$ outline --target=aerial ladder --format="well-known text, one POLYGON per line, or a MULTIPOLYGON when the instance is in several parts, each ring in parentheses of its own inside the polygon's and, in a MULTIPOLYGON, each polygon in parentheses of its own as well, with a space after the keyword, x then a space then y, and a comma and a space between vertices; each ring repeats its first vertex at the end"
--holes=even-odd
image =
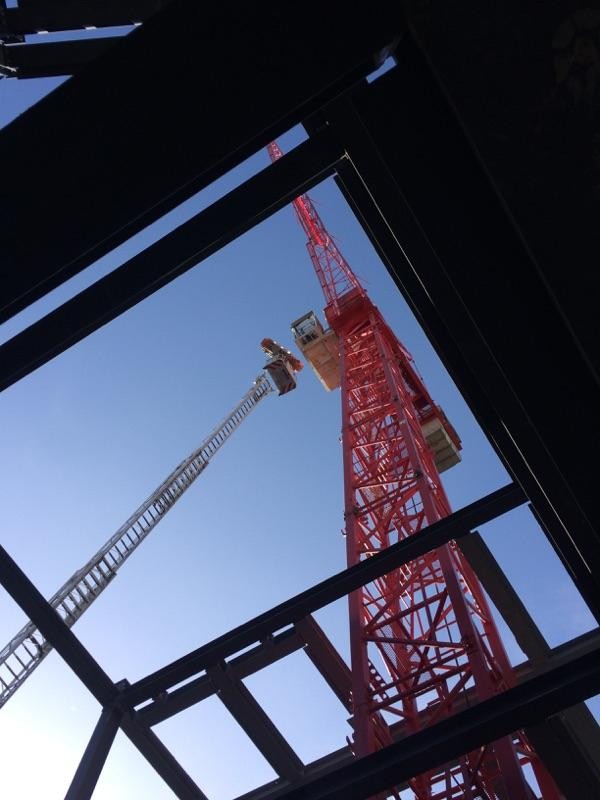
MULTIPOLYGON (((280 395, 296 388, 295 374, 302 368, 302 363, 287 350, 272 340, 263 340, 262 350, 269 356, 264 368, 272 380, 262 371, 239 402, 223 420, 189 456, 185 458, 88 561, 67 580, 50 599, 49 603, 67 626, 71 627, 87 610, 112 581, 121 567, 174 505, 192 485, 232 434, 259 404, 276 389, 280 395)), ((28 622, 0 652, 0 707, 4 705, 51 651, 52 647, 33 622, 28 622)))
MULTIPOLYGON (((433 402, 409 353, 386 323, 328 232, 309 196, 301 195, 292 204, 306 238, 307 249, 325 298, 326 329, 312 310, 291 324, 295 342, 326 390, 341 389, 345 538, 348 568, 452 513, 439 473, 460 462, 460 440, 440 407, 433 402)), ((419 731, 477 701, 484 700, 515 684, 514 674, 478 578, 453 542, 371 582, 348 596, 349 610, 353 717, 352 750, 357 757, 365 756, 392 743, 391 722, 401 723, 405 735, 419 731)), ((409 781, 415 800, 531 800, 536 797, 522 768, 531 764, 544 800, 560 800, 560 793, 523 733, 517 732, 409 781)), ((271 162, 283 157, 277 143, 267 146, 271 162)), ((387 794, 400 796, 392 786, 387 794)))

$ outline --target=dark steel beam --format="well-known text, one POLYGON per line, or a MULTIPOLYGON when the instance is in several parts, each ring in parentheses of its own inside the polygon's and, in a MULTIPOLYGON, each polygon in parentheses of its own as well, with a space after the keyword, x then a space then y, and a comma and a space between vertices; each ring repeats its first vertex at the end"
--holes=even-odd
POLYGON ((368 8, 335 0, 324 4, 308 0, 300 7, 261 0, 250 4, 236 0, 207 4, 172 0, 164 8, 90 64, 0 131, 5 194, 1 248, 2 292, 1 323, 229 171, 370 72, 393 43, 403 25, 401 9, 391 2, 368 8), (316 17, 322 30, 337 30, 324 48, 313 32, 316 17))
MULTIPOLYGON (((305 642, 294 627, 267 639, 256 647, 227 662, 228 673, 237 680, 240 680, 270 665, 303 647, 305 642)), ((208 675, 204 675, 178 688, 164 693, 148 704, 137 711, 137 719, 145 725, 153 726, 213 695, 216 690, 208 675)))
POLYGON ((291 788, 278 796, 284 800, 362 800, 403 784, 412 777, 453 761, 463 754, 527 726, 532 725, 600 691, 600 651, 595 651, 530 680, 366 757, 342 766, 301 786, 291 788))
MULTIPOLYGON (((600 797, 600 727, 585 704, 585 702, 564 710, 561 714, 525 729, 528 739, 567 799, 582 797, 600 797)), ((586 648, 598 647, 598 630, 552 650, 481 536, 476 531, 470 536, 462 539, 459 546, 476 573, 486 592, 515 637, 518 644, 530 661, 516 670, 519 678, 556 665, 561 658, 572 658, 576 647, 584 653, 586 648)))
POLYGON ((596 650, 600 650, 600 628, 593 629, 549 650, 547 657, 543 661, 525 662, 514 669, 519 681, 536 677, 596 650))
MULTIPOLYGON (((17 603, 96 699, 104 707, 115 705, 122 729, 175 793, 180 800, 206 800, 205 796, 155 735, 127 715, 120 717, 125 706, 120 701, 122 686, 115 686, 106 674, 33 584, 4 550, 0 546, 0 583, 17 603)), ((95 731, 78 774, 76 785, 87 785, 93 779, 96 769, 100 770, 112 741, 111 734, 113 717, 107 711, 95 731), (102 758, 102 748, 105 744, 107 750, 102 758)))
POLYGON ((123 702, 136 706, 179 683, 276 631, 294 624, 308 615, 370 581, 452 540, 467 535, 470 530, 522 504, 526 498, 519 486, 510 484, 467 506, 410 538, 391 546, 384 551, 359 564, 333 576, 199 648, 135 683, 123 693, 123 702))
POLYGON ((218 697, 264 757, 280 777, 293 781, 301 777, 304 767, 303 763, 243 683, 231 676, 227 667, 217 666, 208 669, 207 673, 215 688, 218 697))
POLYGON ((161 777, 179 800, 207 800, 205 795, 161 741, 152 731, 138 723, 135 715, 131 716, 127 714, 121 719, 121 727, 130 740, 161 777))
POLYGON ((45 0, 20 0, 18 7, 7 8, 4 12, 5 22, 5 30, 17 34, 34 34, 40 31, 55 31, 81 29, 88 27, 109 27, 127 25, 143 21, 165 5, 165 0, 54 0, 50 3, 45 0))
MULTIPOLYGON (((581 656, 595 651, 600 652, 600 632, 595 630, 550 652, 546 666, 548 670, 568 663, 581 656)), ((349 748, 346 746, 306 765, 304 775, 298 785, 307 783, 353 761, 354 757, 349 748)), ((237 800, 277 800, 291 788, 291 784, 286 784, 279 781, 272 781, 237 798, 237 800)), ((579 776, 572 776, 569 785, 571 792, 566 792, 566 798, 595 797, 596 793, 577 793, 582 786, 590 787, 590 782, 583 783, 579 776)), ((393 742, 405 741, 413 734, 403 720, 389 726, 393 742)), ((524 662, 516 667, 516 673, 520 683, 540 674, 530 662, 524 662)), ((600 764, 600 755, 595 748, 588 750, 585 746, 583 756, 589 763, 582 767, 582 775, 590 775, 593 769, 589 762, 600 764)), ((461 712, 477 703, 472 687, 465 692, 456 710, 461 712)), ((581 720, 574 739, 578 747, 590 730, 588 718, 581 720)), ((575 709, 586 708, 585 704, 579 704, 551 718, 553 725, 556 720, 562 720, 575 709)), ((421 720, 418 727, 425 727, 432 713, 432 709, 425 709, 420 712, 421 720)), ((573 740, 567 752, 572 752, 573 740)), ((566 759, 562 758, 562 764, 567 766, 566 759)), ((540 726, 548 724, 549 720, 545 720, 540 726)), ((396 786, 400 789, 405 788, 402 784, 396 786)))
POLYGON ((97 782, 119 727, 121 713, 113 708, 104 708, 93 732, 73 779, 65 796, 65 800, 89 800, 92 796, 97 782))
POLYGON ((321 628, 311 615, 296 623, 296 627, 306 643, 305 652, 347 711, 352 713, 352 681, 350 669, 321 628))
POLYGON ((77 72, 80 68, 107 51, 121 37, 103 37, 99 38, 78 39, 58 42, 10 44, 0 47, 0 53, 1 65, 8 69, 18 79, 71 75, 77 72))
MULTIPOLYGON (((568 798, 587 792, 592 797, 597 793, 600 758, 598 727, 585 704, 564 710, 559 716, 527 729, 528 735, 568 798)), ((530 660, 517 667, 517 678, 521 681, 600 647, 598 631, 594 631, 553 650, 549 648, 526 611, 523 618, 520 599, 517 605, 518 613, 510 606, 515 592, 479 535, 475 533, 462 539, 460 546, 480 578, 488 594, 513 631, 519 632, 520 645, 530 660), (538 645, 538 639, 544 643, 543 654, 538 645), (537 633, 530 636, 531 624, 537 633)), ((299 633, 291 629, 277 635, 272 642, 263 644, 229 661, 229 670, 239 679, 306 645, 305 651, 341 701, 350 711, 349 698, 350 675, 348 667, 311 616, 295 625, 299 633)), ((203 676, 157 700, 137 713, 139 719, 146 724, 155 724, 209 696, 215 692, 209 678, 203 676)), ((289 783, 304 782, 351 760, 352 756, 347 747, 307 766, 303 778, 294 780, 289 783)), ((285 791, 286 785, 280 781, 268 784, 245 795, 245 800, 274 800, 285 791)), ((408 734, 401 722, 391 728, 394 739, 405 738, 408 734)), ((466 699, 464 708, 471 704, 466 699)))
POLYGON ((527 737, 565 798, 569 800, 577 800, 581 797, 600 797, 600 762, 597 751, 592 750, 590 743, 598 741, 597 724, 584 702, 578 704, 534 725, 528 725, 525 729, 527 737))
MULTIPOLYGON (((596 143, 594 126, 585 125, 572 110, 580 104, 576 89, 562 93, 565 85, 581 87, 583 78, 576 63, 558 56, 556 31, 566 31, 570 19, 593 18, 594 11, 577 10, 570 0, 524 6, 521 0, 505 0, 501 5, 483 10, 476 0, 464 0, 459 4, 430 4, 427 12, 407 10, 408 24, 438 83, 450 101, 490 177, 494 181, 536 262, 536 269, 579 350, 600 386, 600 343, 597 326, 597 254, 600 249, 600 228, 597 224, 596 179, 590 180, 596 143), (565 71, 559 74, 558 60, 565 71), (554 54, 547 48, 552 41, 554 54)), ((577 369, 574 363, 557 361, 557 372, 565 378, 577 369)), ((536 337, 534 308, 531 329, 536 337)))
POLYGON ((584 702, 580 703, 544 721, 527 727, 525 732, 536 751, 542 758, 552 776, 567 800, 578 800, 578 798, 600 798, 600 749, 598 743, 598 724, 584 702))
POLYGON ((397 51, 399 66, 323 112, 333 134, 339 138, 349 156, 338 168, 340 183, 392 275, 413 309, 507 468, 521 484, 541 515, 555 520, 545 527, 553 546, 593 612, 600 618, 600 547, 594 524, 597 508, 589 455, 600 443, 592 445, 581 436, 580 420, 593 418, 600 399, 593 377, 523 240, 421 54, 407 36, 397 51), (578 413, 564 414, 565 403, 578 413))
MULTIPOLYGON (((495 391, 492 403, 485 394, 482 383, 472 372, 473 366, 485 351, 485 346, 474 347, 479 333, 476 329, 464 334, 460 347, 456 342, 457 329, 448 328, 459 318, 462 298, 453 297, 437 252, 410 208, 402 189, 402 175, 391 172, 388 163, 384 163, 377 139, 378 128, 368 128, 366 122, 356 113, 353 119, 347 108, 340 113, 339 107, 334 111, 325 113, 307 125, 314 132, 326 117, 330 124, 337 118, 339 126, 333 133, 339 136, 348 152, 350 161, 341 163, 337 182, 404 294, 500 455, 536 497, 539 506, 552 531, 550 536, 547 525, 541 525, 552 542, 568 541, 564 528, 549 507, 536 479, 532 481, 529 466, 519 468, 523 455, 503 424, 503 419, 493 405, 501 396, 495 391), (461 345, 468 338, 474 349, 466 359, 467 348, 461 345), (445 317, 437 316, 444 300, 445 317), (437 309, 430 308, 432 296, 437 302, 437 309), (434 275, 427 284, 423 278, 434 275)), ((568 762, 575 743, 600 740, 598 728, 586 706, 564 712, 564 721, 553 720, 553 729, 561 728, 561 741, 571 741, 571 748, 561 748, 556 734, 530 732, 557 781, 568 791, 567 796, 579 793, 585 776, 587 792, 595 779, 593 794, 600 793, 600 785, 590 769, 569 770, 568 762), (569 774, 570 784, 564 783, 569 774)), ((549 648, 518 597, 506 579, 480 551, 473 567, 526 654, 531 660, 542 658, 549 648)), ((587 586, 587 598, 593 602, 596 591, 585 565, 580 565, 576 581, 580 589, 587 586)), ((395 137, 395 146, 407 156, 416 148, 406 144, 406 126, 401 122, 404 133, 395 137)), ((477 538, 468 536, 462 543, 469 556, 474 556, 477 550, 477 538)), ((563 560, 572 576, 577 560, 576 548, 571 547, 570 558, 563 560)), ((548 479, 553 467, 545 459, 543 479, 548 479)), ((437 171, 423 165, 422 172, 430 178, 437 171)), ((580 749, 580 760, 590 760, 589 754, 580 749)), ((523 420, 519 429, 527 433, 529 424, 523 420)), ((569 381, 574 380, 574 373, 569 371, 569 381)), ((485 303, 486 295, 482 290, 480 296, 485 303)), ((395 97, 402 93, 395 87, 395 97)), ((532 300, 527 307, 530 312, 533 306, 532 300)), ((586 453, 579 460, 584 465, 586 453)), ((416 175, 412 186, 419 184, 416 175)), ((485 273, 477 273, 486 280, 485 273)), ((480 195, 474 194, 474 203, 480 195)))
POLYGON ((305 142, 146 249, 5 343, 0 348, 0 391, 48 361, 136 304, 284 206, 294 198, 331 174, 342 155, 341 148, 325 135, 310 142, 305 142))
POLYGON ((107 706, 117 699, 118 691, 109 677, 28 578, 4 549, 0 545, 0 583, 68 665, 102 706, 107 706))
POLYGON ((471 536, 464 538, 459 545, 460 549, 466 557, 494 605, 512 632, 519 646, 530 662, 546 661, 550 652, 550 647, 520 598, 479 533, 475 530, 471 536))

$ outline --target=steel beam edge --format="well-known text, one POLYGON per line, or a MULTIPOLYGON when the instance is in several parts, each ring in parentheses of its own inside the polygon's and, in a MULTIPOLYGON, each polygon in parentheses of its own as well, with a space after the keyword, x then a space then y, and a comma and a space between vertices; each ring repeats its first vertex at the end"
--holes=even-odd
MULTIPOLYGON (((600 628, 551 650, 545 665, 547 670, 570 663, 575 659, 594 651, 600 652, 600 628)), ((354 758, 348 745, 307 764, 302 781, 295 785, 303 784, 329 773, 343 765, 350 763, 354 758)), ((235 800, 277 800, 293 786, 290 782, 270 781, 239 796, 235 800)), ((520 684, 541 674, 540 665, 534 665, 530 662, 523 662, 514 668, 520 684)), ((412 734, 405 722, 399 721, 390 727, 393 741, 404 741, 412 734)), ((477 701, 472 687, 466 692, 461 705, 457 709, 457 713, 475 705, 477 701)), ((539 724, 547 726, 578 708, 586 706, 581 703, 539 724)), ((565 792, 566 798, 596 796, 592 790, 592 794, 571 793, 565 792)), ((430 711, 424 709, 420 713, 426 718, 430 711)), ((397 789, 404 789, 405 785, 397 785, 397 789)), ((424 721, 420 727, 425 727, 428 723, 424 721)), ((578 780, 578 788, 583 783, 578 780)))
POLYGON ((103 709, 71 783, 65 795, 65 800, 89 800, 92 796, 97 782, 119 727, 121 713, 114 708, 108 707, 103 709))
POLYGON ((384 551, 323 581, 175 661, 133 684, 123 693, 122 701, 130 706, 139 705, 171 687, 259 640, 304 618, 309 614, 338 599, 368 582, 438 547, 468 534, 470 529, 483 524, 517 507, 526 501, 526 496, 517 484, 510 484, 457 511, 410 538, 391 546, 384 551))
POLYGON ((29 1, 19 6, 6 8, 4 12, 6 30, 18 34, 36 34, 41 30, 51 32, 66 30, 82 29, 92 26, 96 28, 119 26, 141 22, 164 6, 167 0, 78 0, 74 3, 55 0, 50 4, 43 0, 36 2, 29 1))
POLYGON ((21 569, 1 545, 0 548, 0 583, 45 637, 82 682, 103 707, 111 704, 117 699, 118 690, 109 677, 21 569))
MULTIPOLYGON (((153 726, 213 695, 217 691, 207 674, 202 676, 170 692, 164 693, 137 711, 137 719, 144 725, 153 726)), ((305 646, 304 639, 300 636, 295 628, 291 628, 273 637, 269 637, 258 646, 225 663, 236 679, 240 680, 270 665, 305 646)))
MULTIPOLYGON (((600 797, 600 728, 585 703, 580 703, 549 719, 528 728, 524 732, 566 798, 577 797, 600 797)), ((510 629, 529 662, 514 668, 518 679, 522 680, 521 671, 526 667, 532 675, 556 665, 562 657, 572 658, 574 654, 582 654, 586 648, 598 647, 599 628, 552 650, 525 606, 479 533, 474 531, 471 536, 462 539, 459 546, 477 575, 490 599, 510 629)))
POLYGON ((301 786, 292 788, 279 795, 279 800, 363 800, 459 757, 466 752, 510 734, 517 730, 534 724, 600 691, 600 648, 534 678, 395 743, 373 754, 338 768, 301 786))
POLYGON ((250 5, 233 0, 217 4, 200 4, 171 0, 160 11, 0 131, 5 185, 10 186, 0 258, 3 269, 3 293, 0 318, 3 322, 243 162, 372 71, 392 47, 404 25, 401 9, 386 2, 368 10, 359 6, 351 8, 339 0, 324 4, 309 0, 302 13, 272 6, 265 0, 250 5), (313 36, 312 12, 339 32, 326 49, 313 36), (237 59, 222 59, 224 40, 237 59), (209 115, 190 112, 199 102, 209 115), (144 110, 153 109, 151 125, 144 110))
MULTIPOLYGON (((114 737, 113 731, 115 716, 124 732, 175 793, 179 800, 206 800, 205 796, 152 731, 140 725, 135 718, 128 715, 122 701, 123 693, 121 687, 114 684, 87 650, 4 549, 0 545, 0 583, 28 616, 104 709, 103 714, 84 754, 84 760, 73 781, 75 786, 89 786, 96 769, 99 774, 114 737)), ((71 794, 71 798, 80 797, 76 794, 71 794)))
POLYGON ((336 165, 343 158, 343 150, 328 134, 324 134, 299 145, 274 164, 270 165, 251 178, 95 283, 0 346, 0 391, 5 389, 129 309, 285 206, 298 195, 307 191, 333 173, 336 165))
POLYGON ((223 664, 208 669, 208 675, 214 686, 219 699, 262 755, 280 777, 293 781, 298 780, 304 772, 304 764, 242 681, 237 679, 223 664))
POLYGON ((122 718, 120 724, 122 730, 174 793, 178 800, 207 800, 206 796, 165 746, 154 732, 139 723, 135 714, 126 713, 122 718))
POLYGON ((62 76, 72 75, 88 63, 103 54, 121 38, 119 37, 99 37, 101 38, 79 39, 55 42, 6 44, 3 49, 3 65, 10 70, 14 70, 14 77, 21 79, 62 76))

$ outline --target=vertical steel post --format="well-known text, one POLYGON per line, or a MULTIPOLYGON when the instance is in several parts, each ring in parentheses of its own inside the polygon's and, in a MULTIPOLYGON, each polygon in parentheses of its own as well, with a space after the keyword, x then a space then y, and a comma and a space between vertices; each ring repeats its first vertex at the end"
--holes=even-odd
POLYGON ((97 782, 119 727, 121 713, 110 707, 103 709, 74 776, 65 796, 65 800, 89 800, 92 796, 97 782))

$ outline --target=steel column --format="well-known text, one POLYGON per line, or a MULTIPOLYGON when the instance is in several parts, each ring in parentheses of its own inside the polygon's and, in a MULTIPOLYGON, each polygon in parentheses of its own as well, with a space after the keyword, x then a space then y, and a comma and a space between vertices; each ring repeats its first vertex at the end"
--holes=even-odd
POLYGON ((65 800, 87 800, 92 797, 97 782, 119 727, 121 713, 113 708, 104 708, 96 725, 73 779, 65 796, 65 800))

